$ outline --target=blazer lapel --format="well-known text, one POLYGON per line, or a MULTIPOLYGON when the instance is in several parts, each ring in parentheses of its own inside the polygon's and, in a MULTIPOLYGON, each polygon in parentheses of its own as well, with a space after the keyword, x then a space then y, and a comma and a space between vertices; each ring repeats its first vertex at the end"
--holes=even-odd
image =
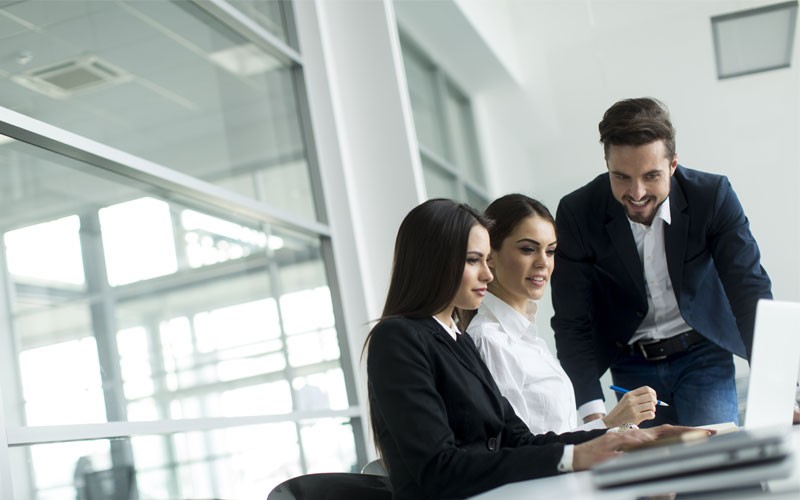
MULTIPOLYGON (((463 366, 477 377, 493 396, 495 394, 495 390, 491 383, 487 380, 486 373, 481 370, 477 363, 481 362, 479 355, 475 353, 477 357, 474 359, 467 358, 466 347, 462 349, 457 348, 454 341, 443 329, 439 324, 432 319, 433 323, 432 327, 435 328, 434 337, 437 342, 444 345, 463 366)), ((458 342, 468 342, 471 340, 464 338, 459 338, 458 342)), ((502 406, 497 398, 495 398, 498 408, 502 408, 502 406)), ((460 335, 463 337, 467 335, 465 332, 460 335)))
POLYGON ((641 296, 646 299, 646 292, 644 284, 644 277, 642 265, 628 220, 623 208, 610 194, 607 208, 607 215, 609 219, 606 225, 606 231, 622 262, 641 296))
POLYGON ((671 180, 670 199, 671 223, 665 225, 665 250, 668 270, 676 298, 680 307, 680 292, 682 284, 682 275, 689 229, 689 217, 686 211, 688 205, 684 195, 674 175, 671 180))

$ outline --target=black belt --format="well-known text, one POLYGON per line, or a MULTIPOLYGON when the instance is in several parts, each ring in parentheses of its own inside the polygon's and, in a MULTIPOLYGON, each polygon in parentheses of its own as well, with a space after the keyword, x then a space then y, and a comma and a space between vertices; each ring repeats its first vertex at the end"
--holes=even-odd
POLYGON ((702 335, 694 330, 691 330, 663 340, 646 340, 638 341, 630 346, 632 354, 641 354, 646 360, 662 360, 672 355, 689 350, 689 348, 698 343, 704 339, 702 335))

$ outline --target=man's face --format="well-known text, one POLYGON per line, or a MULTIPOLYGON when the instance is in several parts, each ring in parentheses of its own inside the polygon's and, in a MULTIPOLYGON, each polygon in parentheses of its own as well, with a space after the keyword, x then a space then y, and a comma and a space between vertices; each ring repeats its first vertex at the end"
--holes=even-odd
POLYGON ((612 192, 616 200, 622 204, 629 220, 650 226, 658 208, 666 200, 670 190, 670 178, 678 165, 677 155, 671 159, 666 157, 665 145, 661 139, 651 143, 639 146, 610 145, 606 159, 612 192))

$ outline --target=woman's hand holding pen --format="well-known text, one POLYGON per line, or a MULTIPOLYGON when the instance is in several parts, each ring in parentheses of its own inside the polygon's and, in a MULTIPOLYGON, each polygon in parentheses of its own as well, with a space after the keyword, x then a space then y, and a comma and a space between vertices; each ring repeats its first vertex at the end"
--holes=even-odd
POLYGON ((643 421, 654 419, 656 408, 658 401, 655 390, 647 386, 643 386, 633 390, 629 391, 625 393, 617 404, 603 419, 605 425, 609 428, 628 423, 638 424, 643 421))

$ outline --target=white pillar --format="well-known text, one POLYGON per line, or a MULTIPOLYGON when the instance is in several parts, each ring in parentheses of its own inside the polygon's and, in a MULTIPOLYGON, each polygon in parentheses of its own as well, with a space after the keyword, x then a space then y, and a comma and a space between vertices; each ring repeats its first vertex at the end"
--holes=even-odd
POLYGON ((295 2, 295 14, 312 125, 331 232, 350 350, 364 421, 368 423, 365 366, 360 361, 361 348, 372 323, 381 313, 391 270, 394 240, 398 226, 406 213, 424 198, 422 173, 392 2, 386 0, 311 0, 295 2))

